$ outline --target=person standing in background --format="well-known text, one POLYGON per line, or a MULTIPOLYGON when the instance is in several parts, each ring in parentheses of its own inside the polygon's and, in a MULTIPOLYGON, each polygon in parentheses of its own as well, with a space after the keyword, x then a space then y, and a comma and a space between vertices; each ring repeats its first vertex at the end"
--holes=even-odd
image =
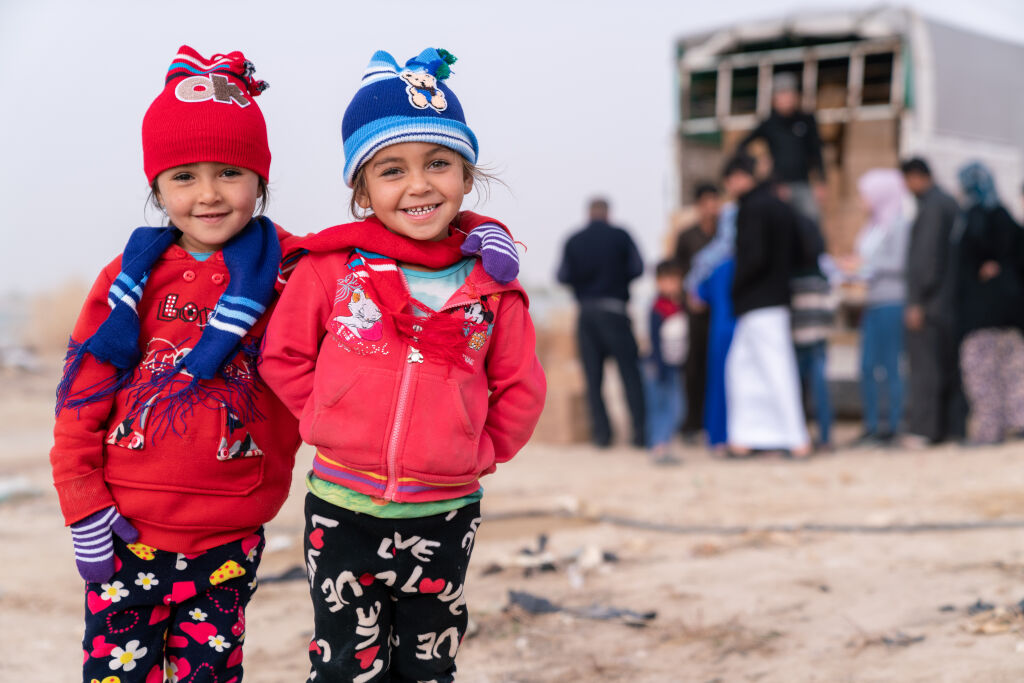
POLYGON ((734 270, 734 261, 731 250, 724 258, 698 286, 697 295, 710 309, 710 321, 707 362, 707 380, 704 400, 705 406, 703 423, 707 438, 708 447, 713 455, 720 457, 726 454, 729 441, 728 432, 728 407, 726 388, 726 363, 734 332, 736 321, 733 311, 731 295, 734 270))
POLYGON ((737 153, 744 153, 750 143, 756 139, 761 139, 767 144, 772 160, 772 176, 779 185, 779 195, 798 211, 816 222, 820 219, 820 204, 824 197, 824 187, 825 175, 821 140, 816 120, 813 114, 801 111, 797 78, 793 73, 781 72, 773 78, 772 111, 768 118, 764 120, 739 143, 737 153))
POLYGON ((828 337, 833 327, 837 303, 831 284, 819 264, 825 255, 825 242, 819 226, 805 215, 797 214, 797 225, 799 238, 798 259, 791 285, 792 330, 802 387, 809 388, 814 408, 814 416, 818 425, 818 449, 828 452, 832 450, 831 434, 832 410, 826 375, 828 337))
POLYGON ((612 440, 611 428, 601 391, 605 361, 609 356, 615 359, 619 369, 632 421, 631 444, 642 449, 646 444, 644 391, 639 364, 638 348, 627 311, 629 284, 643 273, 643 262, 635 243, 624 229, 609 225, 609 201, 598 197, 589 203, 589 223, 567 240, 557 275, 558 281, 571 287, 579 305, 577 336, 580 356, 585 376, 593 443, 599 447, 608 447, 612 440))
MULTIPOLYGON (((694 441, 702 428, 707 367, 708 340, 710 317, 706 306, 688 296, 687 312, 689 317, 690 346, 687 362, 682 366, 686 399, 686 415, 681 429, 684 440, 694 441)), ((697 223, 679 234, 674 251, 674 257, 685 279, 691 270, 695 256, 709 244, 715 236, 721 208, 719 192, 714 184, 702 183, 697 186, 694 197, 697 211, 697 223)))
POLYGON ((682 307, 683 295, 681 270, 675 261, 663 261, 657 265, 655 273, 656 296, 648 315, 648 327, 650 353, 645 364, 647 428, 649 454, 653 464, 659 465, 676 464, 680 461, 671 451, 671 443, 684 409, 683 394, 680 387, 680 370, 687 356, 688 321, 682 307))
POLYGON ((854 444, 862 446, 888 445, 900 428, 903 403, 903 383, 900 371, 900 361, 903 344, 903 311, 906 294, 905 272, 910 231, 910 223, 906 208, 907 195, 901 174, 895 169, 878 168, 867 171, 858 181, 860 196, 870 213, 869 221, 858 237, 858 274, 867 284, 866 303, 861 326, 861 384, 864 419, 864 430, 854 444), (887 390, 888 419, 885 430, 880 427, 880 395, 879 386, 883 379, 887 390))
POLYGON ((969 404, 969 444, 985 445, 1024 435, 1024 337, 1021 332, 1024 322, 1024 233, 999 200, 991 174, 985 166, 976 162, 962 167, 957 175, 966 199, 962 234, 959 241, 956 303, 958 327, 962 338, 960 356, 963 385, 969 404))
POLYGON ((911 226, 906 268, 906 306, 904 317, 906 332, 906 350, 909 369, 907 388, 906 434, 902 446, 916 449, 941 442, 952 436, 962 436, 952 422, 953 399, 959 383, 956 347, 954 341, 953 298, 954 284, 951 243, 953 230, 959 211, 956 201, 935 184, 928 164, 920 157, 903 161, 900 167, 907 188, 916 198, 917 214, 911 226))
POLYGON ((754 175, 755 161, 747 155, 738 155, 727 163, 723 173, 724 187, 738 202, 732 301, 737 322, 726 362, 727 425, 731 455, 748 456, 752 450, 782 450, 795 458, 809 457, 811 450, 800 398, 798 374, 790 324, 790 280, 793 274, 797 235, 796 216, 792 208, 777 197, 771 183, 757 181, 754 175))

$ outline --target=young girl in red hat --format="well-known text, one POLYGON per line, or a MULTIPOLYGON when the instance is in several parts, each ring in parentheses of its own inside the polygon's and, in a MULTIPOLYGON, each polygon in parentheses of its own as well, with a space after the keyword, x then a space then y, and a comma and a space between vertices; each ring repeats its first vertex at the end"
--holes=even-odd
POLYGON ((167 214, 168 226, 134 230, 124 250, 99 274, 75 326, 57 398, 55 437, 51 460, 61 508, 72 533, 76 563, 85 585, 84 680, 108 683, 208 680, 241 681, 246 606, 256 587, 256 571, 264 544, 263 525, 274 517, 286 498, 299 437, 297 420, 260 379, 261 342, 275 298, 282 253, 297 240, 263 216, 271 158, 264 119, 255 99, 267 85, 252 78, 253 67, 239 51, 207 58, 182 45, 167 73, 164 89, 147 110, 142 127, 144 165, 155 203, 167 214))
POLYGON ((477 139, 466 124, 460 103, 445 82, 454 56, 430 48, 400 67, 386 51, 374 54, 343 120, 346 182, 353 188, 353 209, 372 212, 365 220, 331 228, 304 243, 308 253, 295 268, 267 331, 263 375, 300 421, 301 434, 318 449, 307 482, 305 551, 316 625, 310 646, 311 681, 452 681, 456 654, 468 623, 463 586, 480 519, 481 477, 512 457, 527 443, 539 418, 545 395, 545 378, 535 353, 535 337, 524 290, 514 278, 515 252, 501 224, 460 209, 476 178, 477 139), (488 272, 472 259, 457 260, 464 232, 473 229, 462 251, 478 247, 499 265, 488 272))
POLYGON ((255 575, 264 543, 262 525, 274 516, 286 498, 299 439, 296 420, 258 377, 259 346, 273 302, 282 244, 294 239, 263 215, 271 158, 264 119, 255 99, 267 85, 252 78, 253 67, 239 51, 205 58, 188 46, 181 46, 167 73, 164 89, 147 110, 142 127, 144 165, 154 202, 167 214, 168 226, 136 228, 124 249, 98 276, 75 326, 57 399, 55 441, 50 458, 63 516, 71 528, 76 563, 85 585, 84 680, 109 682, 191 680, 190 675, 225 681, 241 679, 245 608, 256 588, 255 575))

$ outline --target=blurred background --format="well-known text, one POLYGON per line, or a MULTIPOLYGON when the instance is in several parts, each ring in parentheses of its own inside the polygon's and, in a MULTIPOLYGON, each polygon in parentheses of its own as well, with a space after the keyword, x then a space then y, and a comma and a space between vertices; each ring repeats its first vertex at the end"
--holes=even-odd
MULTIPOLYGON (((1024 516, 1018 445, 947 456, 941 464, 876 452, 784 470, 774 460, 731 468, 684 447, 686 466, 669 471, 649 469, 626 447, 599 454, 589 447, 570 293, 554 281, 565 238, 586 223, 587 201, 598 194, 611 200, 611 222, 629 229, 649 267, 672 252, 678 232, 694 222, 693 190, 700 181, 716 179, 731 148, 770 111, 772 78, 789 71, 801 85, 802 107, 818 116, 828 180, 820 225, 832 254, 851 252, 867 214, 857 200, 856 181, 864 172, 917 154, 928 158, 937 182, 953 192, 957 167, 974 158, 987 163, 1008 211, 1020 221, 1024 178, 1024 4, 1013 0, 918 0, 894 6, 859 0, 686 3, 668 1, 368 3, 234 1, 157 3, 0 1, 0 204, 4 209, 0 278, 0 538, 28 561, 6 567, 0 588, 4 638, 0 667, 4 680, 74 680, 81 610, 70 542, 60 524, 46 460, 59 359, 91 279, 121 250, 132 227, 156 223, 142 169, 140 123, 178 46, 185 42, 204 54, 242 49, 271 88, 260 97, 273 155, 269 216, 297 235, 347 221, 349 193, 342 179, 341 116, 373 51, 384 48, 403 61, 428 46, 443 47, 459 57, 451 82, 480 141, 481 161, 503 181, 478 198, 478 211, 502 219, 525 246, 521 272, 541 334, 539 350, 552 384, 546 413, 532 445, 487 486, 490 523, 482 530, 469 602, 478 615, 460 663, 467 681, 1022 680, 1024 617, 1010 609, 1023 594, 1024 562, 1016 522, 1024 516), (562 612, 537 621, 507 591, 526 588, 568 605, 629 607, 660 613, 651 623, 635 614, 562 612), (1004 612, 983 623, 966 609, 975 602, 1004 612), (35 597, 40 581, 57 588, 46 600, 35 597), (978 639, 988 631, 1006 640, 978 639)), ((301 576, 286 576, 301 559, 301 475, 291 500, 269 531, 266 573, 286 578, 261 590, 252 610, 247 681, 291 681, 304 670, 308 602, 301 576)), ((856 383, 856 336, 836 335, 828 374, 839 385, 856 383)), ((654 293, 650 276, 634 283, 633 317, 643 344, 640 312, 654 293)), ((606 390, 619 434, 627 421, 614 376, 606 390)), ((310 456, 303 450, 296 473, 305 472, 310 456)))

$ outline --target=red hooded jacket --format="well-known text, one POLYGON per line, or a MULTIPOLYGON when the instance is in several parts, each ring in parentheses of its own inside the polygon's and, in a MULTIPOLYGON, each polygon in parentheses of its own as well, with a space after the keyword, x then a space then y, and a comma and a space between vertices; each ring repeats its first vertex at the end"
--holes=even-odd
POLYGON ((266 333, 261 375, 300 421, 301 437, 319 449, 312 466, 316 476, 371 496, 398 502, 423 502, 461 497, 478 489, 478 478, 514 456, 530 438, 542 411, 546 388, 545 377, 535 353, 535 333, 528 311, 528 298, 517 281, 504 286, 489 278, 478 261, 466 281, 440 311, 458 326, 448 353, 416 349, 416 342, 401 335, 389 311, 396 282, 403 302, 408 299, 408 287, 392 259, 347 249, 306 255, 291 276, 266 333))

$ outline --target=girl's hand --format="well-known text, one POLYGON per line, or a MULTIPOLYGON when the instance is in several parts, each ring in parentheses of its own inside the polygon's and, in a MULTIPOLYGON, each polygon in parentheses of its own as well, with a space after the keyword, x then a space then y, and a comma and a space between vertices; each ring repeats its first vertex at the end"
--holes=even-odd
POLYGON ((837 256, 834 260, 836 264, 843 273, 847 275, 855 275, 862 265, 862 260, 858 254, 845 254, 847 255, 837 256))
POLYGON ((519 256, 513 241, 506 231, 499 226, 492 223, 484 223, 471 231, 466 238, 461 247, 461 252, 467 256, 476 255, 480 257, 485 272, 498 282, 505 285, 517 277, 519 270, 519 256))
POLYGON ((1001 270, 999 263, 995 261, 985 261, 979 270, 979 274, 978 276, 981 282, 986 282, 996 277, 1000 274, 1001 270))
POLYGON ((80 574, 87 582, 102 583, 108 581, 114 574, 114 560, 113 537, 115 533, 128 544, 138 541, 139 533, 125 518, 120 515, 114 506, 110 506, 70 525, 74 545, 76 565, 80 574))

